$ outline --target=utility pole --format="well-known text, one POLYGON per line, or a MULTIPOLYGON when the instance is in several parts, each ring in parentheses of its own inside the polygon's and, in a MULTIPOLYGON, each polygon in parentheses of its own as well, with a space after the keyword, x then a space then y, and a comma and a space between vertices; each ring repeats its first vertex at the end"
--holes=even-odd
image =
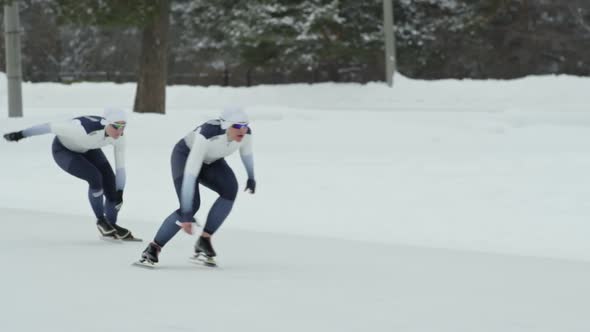
POLYGON ((8 99, 8 109, 9 117, 23 117, 22 106, 22 94, 21 85, 22 81, 21 58, 20 26, 19 21, 18 1, 16 0, 11 3, 4 6, 5 38, 6 68, 8 99))
POLYGON ((393 78, 396 67, 395 44, 394 26, 393 13, 393 0, 383 0, 384 22, 385 55, 385 71, 386 79, 388 86, 393 87, 393 78))

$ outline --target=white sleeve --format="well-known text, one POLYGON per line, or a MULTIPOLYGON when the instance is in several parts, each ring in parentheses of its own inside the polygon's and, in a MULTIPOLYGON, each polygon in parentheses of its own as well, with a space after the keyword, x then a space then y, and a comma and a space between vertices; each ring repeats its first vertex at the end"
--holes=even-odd
POLYGON ((22 131, 24 137, 28 137, 46 134, 51 133, 51 128, 49 123, 46 123, 42 124, 27 128, 22 131))
POLYGON ((208 147, 208 140, 203 136, 201 134, 193 133, 194 137, 193 144, 185 165, 183 180, 181 188, 181 198, 180 196, 181 205, 182 221, 190 220, 190 215, 192 208, 196 183, 199 174, 201 169, 204 157, 208 147))
POLYGON ((242 144, 240 148, 240 156, 246 170, 249 179, 254 179, 254 163, 253 156, 252 139, 252 135, 246 135, 242 144))
POLYGON ((123 190, 125 186, 126 180, 125 160, 126 148, 126 140, 125 136, 122 136, 118 139, 117 139, 114 145, 115 166, 116 174, 116 190, 123 190))

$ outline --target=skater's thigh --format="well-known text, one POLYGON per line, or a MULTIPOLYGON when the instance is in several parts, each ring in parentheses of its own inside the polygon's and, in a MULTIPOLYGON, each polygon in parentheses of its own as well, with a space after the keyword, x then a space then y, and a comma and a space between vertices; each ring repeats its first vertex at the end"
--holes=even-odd
POLYGON ((180 199, 181 186, 183 181, 185 167, 188 157, 189 149, 184 145, 184 141, 181 140, 180 142, 176 144, 173 150, 171 157, 171 169, 173 181, 176 193, 178 198, 180 199))
POLYGON ((65 149, 53 149, 53 157, 58 166, 68 173, 89 183, 90 187, 94 189, 98 189, 102 188, 102 175, 96 167, 81 154, 64 148, 65 149))
POLYGON ((93 149, 95 150, 90 150, 84 154, 84 158, 90 162, 100 173, 102 177, 102 186, 105 191, 105 195, 110 199, 114 199, 116 187, 115 175, 110 164, 108 160, 101 149, 93 149))
POLYGON ((203 165, 199 178, 200 183, 219 194, 223 198, 234 201, 236 197, 238 188, 237 180, 233 171, 224 159, 220 159, 208 165, 203 165))
MULTIPOLYGON (((189 153, 190 151, 182 139, 180 142, 178 142, 173 150, 171 157, 171 169, 175 190, 177 197, 180 207, 181 200, 181 195, 182 185, 184 178, 184 172, 189 153)), ((196 213, 200 206, 200 195, 199 191, 198 182, 196 182, 194 186, 194 193, 192 205, 192 211, 193 215, 196 213)), ((178 210, 180 213, 181 206, 178 210)))
MULTIPOLYGON (((200 197, 199 184, 197 180, 194 185, 192 208, 193 214, 197 212, 200 206, 200 197)), ((175 178, 174 183, 176 191, 179 204, 179 208, 178 211, 180 211, 181 207, 180 208, 181 200, 181 192, 180 194, 183 179, 182 178, 176 179, 175 178)))

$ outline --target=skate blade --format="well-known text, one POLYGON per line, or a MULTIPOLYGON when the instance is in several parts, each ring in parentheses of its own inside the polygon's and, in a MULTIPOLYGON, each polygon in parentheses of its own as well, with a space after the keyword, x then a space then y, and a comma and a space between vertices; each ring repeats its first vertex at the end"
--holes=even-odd
POLYGON ((146 260, 138 260, 140 261, 133 262, 132 265, 144 268, 151 269, 155 269, 156 267, 156 265, 146 260))
POLYGON ((216 262, 213 258, 207 257, 200 255, 195 255, 191 257, 190 256, 189 261, 195 264, 202 265, 209 267, 217 267, 217 263, 216 262))
POLYGON ((100 239, 107 242, 117 243, 130 242, 143 242, 143 239, 139 238, 128 238, 122 239, 110 236, 99 236, 100 239))
POLYGON ((139 238, 132 237, 134 238, 127 238, 119 239, 119 241, 126 242, 143 242, 143 239, 139 238))
POLYGON ((122 243, 122 241, 118 239, 111 236, 105 236, 99 235, 99 239, 100 239, 106 242, 115 243, 122 243))

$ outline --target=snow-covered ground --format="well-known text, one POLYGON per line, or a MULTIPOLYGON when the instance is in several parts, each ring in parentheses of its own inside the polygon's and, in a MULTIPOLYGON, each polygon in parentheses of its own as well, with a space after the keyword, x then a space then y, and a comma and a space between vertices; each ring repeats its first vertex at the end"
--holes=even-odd
MULTIPOLYGON (((169 157, 173 144, 199 123, 215 116, 223 105, 243 104, 252 118, 258 191, 255 195, 240 194, 234 210, 214 240, 221 267, 213 271, 186 263, 195 239, 181 233, 163 250, 160 270, 152 271, 130 267, 146 244, 99 242, 86 196, 86 185, 58 169, 50 155, 51 136, 35 137, 16 143, 0 142, 0 226, 5 236, 0 243, 0 257, 4 266, 0 275, 0 326, 7 331, 276 331, 503 331, 589 331, 590 325, 584 315, 590 301, 588 279, 590 272, 590 178, 590 115, 587 98, 590 79, 565 76, 533 77, 510 81, 417 81, 398 76, 394 90, 379 84, 336 84, 269 86, 237 88, 169 86, 166 116, 133 114, 128 125, 128 182, 120 223, 149 241, 164 217, 177 206, 169 169, 169 157)), ((132 107, 134 84, 24 84, 24 119, 7 119, 5 78, 0 77, 0 133, 17 130, 34 124, 88 114, 100 114, 105 106, 132 107)), ((243 187, 246 175, 237 155, 228 159, 243 187)), ((204 203, 197 217, 203 221, 215 195, 203 189, 204 203)))

